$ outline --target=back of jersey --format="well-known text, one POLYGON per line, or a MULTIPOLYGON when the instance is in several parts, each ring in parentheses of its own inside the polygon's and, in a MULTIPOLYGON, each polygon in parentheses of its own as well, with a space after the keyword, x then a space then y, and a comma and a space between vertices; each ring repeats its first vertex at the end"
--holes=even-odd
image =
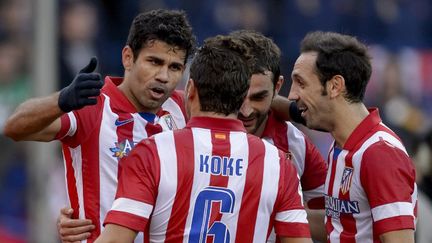
POLYGON ((274 225, 277 234, 294 237, 310 237, 305 212, 302 205, 301 192, 296 171, 291 162, 286 158, 285 154, 269 143, 246 133, 238 120, 228 120, 219 125, 206 118, 203 126, 192 126, 172 132, 164 132, 137 145, 130 155, 123 163, 123 172, 120 178, 117 197, 105 223, 120 224, 138 231, 147 229, 150 242, 265 242, 274 225))
MULTIPOLYGON (((161 167, 158 194, 150 226, 150 238, 164 235, 161 230, 169 212, 169 222, 165 231, 166 240, 179 236, 179 232, 183 232, 186 242, 201 242, 212 237, 214 242, 265 242, 269 232, 273 226, 275 214, 274 210, 280 206, 275 203, 281 201, 282 197, 280 189, 285 187, 283 177, 292 174, 289 179, 291 185, 299 185, 294 183, 298 179, 295 173, 291 174, 287 169, 294 171, 292 167, 281 168, 285 163, 285 157, 272 145, 242 131, 233 131, 192 127, 192 128, 174 132, 173 141, 169 142, 169 135, 156 137, 155 141, 158 148, 161 167)), ((298 187, 294 187, 294 193, 298 200, 292 200, 292 204, 288 208, 297 210, 302 207, 298 187)))

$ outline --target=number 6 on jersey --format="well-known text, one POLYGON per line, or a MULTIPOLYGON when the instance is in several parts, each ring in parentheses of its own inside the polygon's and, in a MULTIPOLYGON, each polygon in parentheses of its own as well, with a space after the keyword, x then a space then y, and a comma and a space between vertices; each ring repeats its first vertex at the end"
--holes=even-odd
POLYGON ((190 232, 189 243, 205 243, 206 241, 207 235, 212 235, 214 239, 213 243, 226 243, 230 242, 230 234, 226 225, 221 222, 214 222, 209 228, 208 226, 212 210, 211 210, 213 202, 220 202, 221 205, 220 210, 221 213, 232 213, 235 205, 235 195, 230 189, 217 187, 205 187, 198 195, 195 204, 190 232))

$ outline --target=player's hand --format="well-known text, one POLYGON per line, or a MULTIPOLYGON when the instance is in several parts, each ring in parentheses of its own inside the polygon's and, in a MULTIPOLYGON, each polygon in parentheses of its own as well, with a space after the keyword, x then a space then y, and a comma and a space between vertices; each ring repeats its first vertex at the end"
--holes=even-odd
POLYGON ((73 212, 73 208, 65 207, 60 210, 60 214, 57 221, 57 227, 60 238, 62 241, 62 243, 71 243, 80 242, 86 239, 90 236, 91 232, 95 227, 89 219, 72 219, 71 216, 73 212))
POLYGON ((62 111, 67 112, 74 110, 80 109, 88 105, 95 105, 97 102, 96 97, 100 95, 100 90, 103 86, 103 82, 100 73, 93 73, 97 65, 97 57, 92 57, 88 65, 81 70, 75 77, 69 86, 63 88, 60 92, 58 103, 59 106, 62 111))

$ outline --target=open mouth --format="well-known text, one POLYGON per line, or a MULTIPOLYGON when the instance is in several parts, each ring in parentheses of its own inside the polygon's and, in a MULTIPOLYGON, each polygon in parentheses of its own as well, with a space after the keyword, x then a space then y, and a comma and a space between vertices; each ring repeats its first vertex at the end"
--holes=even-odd
POLYGON ((304 117, 306 112, 308 109, 308 108, 303 106, 299 106, 298 109, 300 112, 302 117, 304 117))
POLYGON ((250 118, 240 117, 238 118, 241 122, 242 120, 243 125, 246 127, 253 126, 255 121, 255 118, 250 118))
POLYGON ((157 98, 158 99, 163 97, 165 93, 165 90, 163 88, 157 87, 152 88, 150 89, 152 94, 153 98, 157 98))

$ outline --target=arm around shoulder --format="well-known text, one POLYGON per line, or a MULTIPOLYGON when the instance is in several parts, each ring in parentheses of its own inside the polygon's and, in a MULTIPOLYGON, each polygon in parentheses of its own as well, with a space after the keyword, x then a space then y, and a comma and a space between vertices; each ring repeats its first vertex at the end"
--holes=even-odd
POLYGON ((274 98, 272 102, 271 107, 272 111, 275 112, 276 116, 281 119, 286 121, 290 121, 291 120, 290 111, 290 106, 293 102, 284 97, 281 96, 277 94, 274 98))
POLYGON ((305 125, 305 121, 301 115, 301 111, 298 108, 296 102, 289 100, 286 98, 279 95, 276 95, 272 102, 271 107, 272 110, 278 118, 286 121, 290 121, 298 123, 305 125))
POLYGON ((16 141, 26 140, 39 141, 49 141, 53 140, 60 129, 61 124, 59 118, 64 112, 59 108, 58 103, 59 92, 45 97, 30 99, 21 104, 7 120, 4 129, 5 136, 9 137, 16 141))

